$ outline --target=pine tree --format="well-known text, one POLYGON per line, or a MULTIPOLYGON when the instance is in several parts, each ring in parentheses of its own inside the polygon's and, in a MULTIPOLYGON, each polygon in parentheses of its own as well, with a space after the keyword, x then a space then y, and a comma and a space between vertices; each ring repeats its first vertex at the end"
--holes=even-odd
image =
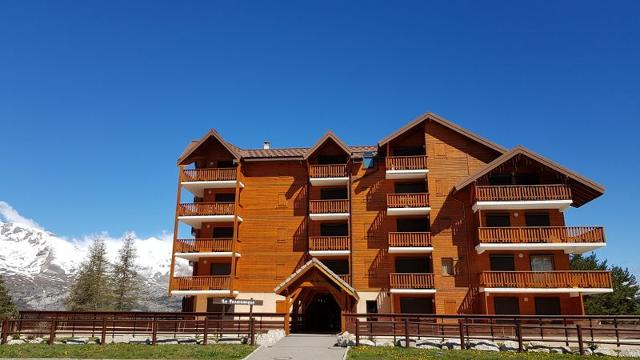
POLYGON ((117 261, 113 268, 113 273, 111 277, 113 293, 113 309, 120 311, 129 311, 133 309, 137 303, 139 290, 138 284, 140 283, 139 275, 137 271, 136 260, 137 256, 134 244, 134 236, 131 232, 124 235, 122 247, 119 252, 117 261))
POLYGON ((110 310, 112 300, 111 283, 109 280, 109 265, 106 254, 106 246, 103 236, 95 236, 89 248, 89 252, 87 261, 81 265, 75 281, 65 302, 67 309, 71 311, 91 311, 110 310))
POLYGON ((0 320, 2 320, 12 316, 17 313, 17 309, 6 289, 5 284, 0 276, 0 320))
MULTIPOLYGON (((638 297, 640 287, 637 283, 635 276, 627 270, 615 265, 610 268, 612 279, 613 292, 611 293, 585 296, 584 306, 586 314, 595 315, 636 315, 640 314, 640 300, 638 297)), ((607 260, 598 260, 594 253, 585 257, 581 255, 576 255, 572 256, 570 265, 572 270, 608 270, 607 260)))

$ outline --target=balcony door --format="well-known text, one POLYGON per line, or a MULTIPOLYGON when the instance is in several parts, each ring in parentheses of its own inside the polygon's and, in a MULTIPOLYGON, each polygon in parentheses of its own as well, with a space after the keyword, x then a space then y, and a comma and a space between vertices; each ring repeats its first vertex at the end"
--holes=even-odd
POLYGON ((492 214, 487 214, 485 217, 485 222, 487 227, 509 227, 510 225, 510 215, 507 213, 494 213, 492 214))
POLYGON ((431 273, 431 263, 430 258, 426 257, 399 257, 395 259, 395 273, 431 273))
POLYGON ((432 298, 420 298, 404 297, 400 297, 400 312, 410 314, 433 314, 433 303, 432 298))
POLYGON ((494 297, 494 313, 497 315, 520 315, 519 306, 519 301, 517 297, 494 297))
POLYGON ((420 218, 400 218, 396 219, 397 232, 429 232, 429 223, 428 218, 422 217, 420 218))
POLYGON ((337 275, 348 275, 349 273, 349 265, 348 260, 344 259, 326 259, 321 261, 325 265, 333 272, 337 275))
POLYGON ((561 310, 560 299, 557 297, 536 297, 534 301, 535 301, 535 307, 536 315, 561 315, 561 310))
POLYGON ((226 226, 224 227, 214 227, 213 232, 213 238, 215 238, 228 239, 233 238, 233 227, 230 227, 226 226))
POLYGON ((515 271, 515 263, 513 255, 501 255, 495 254, 490 256, 490 267, 491 271, 515 271))
POLYGON ((324 188, 326 189, 321 189, 320 194, 320 199, 323 200, 343 200, 348 198, 347 189, 345 188, 324 188))
POLYGON ((215 202, 227 203, 231 203, 235 202, 235 194, 233 193, 216 193, 215 196, 215 202))
POLYGON ((223 276, 230 275, 231 273, 231 263, 212 263, 211 266, 211 275, 218 276, 223 276))
POLYGON ((425 151, 424 151, 423 147, 394 147, 392 150, 393 156, 416 156, 425 155, 425 151))
POLYGON ((427 187, 426 182, 405 182, 395 183, 395 187, 394 189, 395 193, 423 193, 427 192, 427 187))
POLYGON ((348 236, 348 222, 343 222, 341 223, 320 223, 320 236, 348 236))
POLYGON ((532 271, 554 271, 554 259, 553 255, 531 255, 530 258, 530 265, 532 271))
POLYGON ((525 214, 525 222, 526 226, 531 227, 545 227, 550 226, 550 221, 549 214, 547 213, 529 213, 525 214))

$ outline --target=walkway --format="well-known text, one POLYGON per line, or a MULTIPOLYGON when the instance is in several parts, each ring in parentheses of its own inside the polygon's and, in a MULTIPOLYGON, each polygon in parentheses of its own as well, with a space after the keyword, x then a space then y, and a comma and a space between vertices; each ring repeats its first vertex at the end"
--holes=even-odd
POLYGON ((247 360, 322 360, 342 360, 347 350, 346 348, 332 346, 336 343, 336 335, 302 334, 292 334, 282 339, 271 347, 263 347, 258 350, 249 356, 247 360))

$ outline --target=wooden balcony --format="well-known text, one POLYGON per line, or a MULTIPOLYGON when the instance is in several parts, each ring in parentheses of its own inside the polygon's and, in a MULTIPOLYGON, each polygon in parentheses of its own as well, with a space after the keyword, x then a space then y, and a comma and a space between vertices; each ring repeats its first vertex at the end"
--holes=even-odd
POLYGON ((480 227, 478 230, 478 239, 479 243, 476 247, 477 252, 481 253, 488 250, 562 250, 568 253, 577 254, 582 253, 606 246, 603 227, 572 227, 554 226, 552 227, 480 227))
POLYGON ((318 253, 318 255, 324 252, 329 254, 335 252, 343 252, 348 255, 349 251, 349 236, 313 236, 309 238, 309 250, 311 254, 318 253))
POLYGON ((190 182, 213 181, 235 181, 237 172, 236 168, 204 168, 200 169, 183 169, 180 174, 180 182, 190 182))
POLYGON ((388 232, 388 239, 389 253, 429 253, 432 251, 431 234, 430 232, 388 232))
POLYGON ((309 200, 309 208, 310 218, 313 220, 334 220, 347 219, 349 215, 349 200, 343 199, 337 200, 309 200))
POLYGON ((351 285, 352 283, 352 279, 351 275, 347 274, 345 275, 338 275, 340 278, 348 284, 351 285))
POLYGON ((611 276, 610 272, 606 271, 486 271, 481 273, 480 280, 480 285, 486 292, 531 292, 536 293, 543 289, 550 289, 550 292, 576 292, 591 293, 610 292, 612 287, 611 276))
POLYGON ((198 216, 221 215, 234 215, 235 203, 223 203, 217 202, 215 203, 185 203, 179 204, 177 211, 178 216, 198 216))
POLYGON ((309 174, 311 178, 339 178, 347 176, 347 164, 330 164, 326 165, 309 165, 309 174))
POLYGON ((232 249, 232 238, 201 238, 197 239, 177 239, 175 245, 175 250, 176 254, 180 253, 180 257, 189 259, 203 257, 198 255, 202 255, 210 256, 217 253, 222 254, 227 254, 231 255, 232 249))
POLYGON ((429 205, 429 197, 428 193, 396 193, 392 194, 387 194, 387 215, 424 215, 428 214, 430 210, 429 205))
POLYGON ((195 291, 218 290, 225 290, 230 289, 230 283, 231 277, 227 275, 223 276, 198 276, 176 277, 172 278, 170 286, 172 291, 174 290, 185 291, 195 291))
POLYGON ((572 202, 571 188, 567 185, 561 184, 549 184, 545 185, 510 185, 488 186, 476 186, 474 192, 475 203, 474 210, 498 210, 521 209, 556 209, 563 210, 570 206, 572 202))
POLYGON ((389 273, 390 283, 390 288, 392 293, 406 293, 415 292, 420 293, 422 292, 427 293, 431 293, 435 292, 434 287, 434 274, 430 273, 389 273))
POLYGON ((385 178, 390 179, 417 179, 421 178, 424 179, 428 171, 427 166, 427 157, 423 155, 418 156, 389 156, 385 158, 386 171, 385 178))

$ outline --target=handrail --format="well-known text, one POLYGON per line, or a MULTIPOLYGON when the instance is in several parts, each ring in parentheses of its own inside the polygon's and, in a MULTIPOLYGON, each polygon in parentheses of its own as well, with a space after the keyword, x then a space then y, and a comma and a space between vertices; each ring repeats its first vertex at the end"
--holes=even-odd
POLYGON ((202 168, 200 169, 183 169, 180 173, 180 181, 183 182, 208 181, 231 181, 236 180, 236 175, 237 171, 236 168, 202 168))
POLYGON ((175 246, 176 252, 227 252, 231 251, 232 247, 232 238, 200 238, 196 239, 177 239, 175 246))
POLYGON ((347 164, 333 164, 321 165, 311 164, 309 167, 309 173, 311 178, 324 178, 347 177, 347 164))
POLYGON ((343 199, 336 200, 309 200, 309 210, 311 214, 328 213, 349 213, 349 200, 343 199))
POLYGON ((431 238, 431 232, 388 232, 388 242, 390 247, 432 247, 431 238))
POLYGON ((349 250, 349 236, 310 236, 309 239, 309 250, 314 251, 346 250, 349 250))
POLYGON ((427 156, 423 155, 418 155, 416 156, 387 156, 385 160, 386 170, 418 170, 427 169, 427 156))
POLYGON ((227 275, 209 275, 207 276, 195 276, 173 277, 171 280, 171 290, 221 290, 228 289, 230 284, 231 276, 227 275))
POLYGON ((612 288, 611 275, 610 271, 483 271, 480 276, 480 284, 484 287, 532 288, 612 288))
POLYGON ((418 289, 430 289, 434 288, 434 277, 433 273, 390 273, 389 275, 391 288, 418 289))
POLYGON ((390 194, 387 194, 387 206, 390 208, 402 208, 421 207, 425 207, 429 206, 429 197, 428 193, 394 193, 390 194))
POLYGON ((478 236, 480 243, 605 243, 604 227, 590 226, 571 227, 557 226, 548 226, 546 227, 480 227, 478 230, 478 236))
POLYGON ((235 203, 231 202, 216 202, 210 203, 200 202, 198 203, 183 203, 179 204, 177 211, 177 216, 195 216, 218 215, 234 215, 235 203))
POLYGON ((549 184, 545 185, 502 185, 480 186, 475 186, 475 197, 476 201, 529 201, 552 200, 572 200, 571 189, 568 185, 560 184, 549 184))

